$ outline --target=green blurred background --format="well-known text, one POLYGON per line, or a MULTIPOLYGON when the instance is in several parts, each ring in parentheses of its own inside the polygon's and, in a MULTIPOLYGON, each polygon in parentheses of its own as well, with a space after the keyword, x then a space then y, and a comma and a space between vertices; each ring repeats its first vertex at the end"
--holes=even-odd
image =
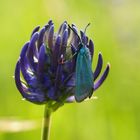
POLYGON ((43 106, 38 106, 22 100, 20 93, 17 90, 15 86, 13 77, 16 62, 18 58, 22 47, 25 42, 29 40, 30 34, 33 28, 38 25, 42 26, 47 23, 50 18, 55 22, 56 31, 63 21, 66 20, 70 23, 75 23, 82 30, 90 21, 91 25, 88 29, 87 35, 94 40, 95 46, 95 53, 93 67, 95 67, 99 50, 102 52, 104 60, 104 69, 108 60, 111 64, 111 70, 109 76, 101 88, 95 92, 94 96, 98 96, 98 100, 92 100, 78 104, 77 103, 66 105, 53 114, 52 119, 51 136, 51 140, 140 140, 140 95, 139 91, 140 85, 140 60, 139 62, 140 56, 140 13, 139 8, 140 4, 140 0, 60 0, 23 0, 25 1, 17 0, 0 0, 0 33, 1 31, 0 40, 0 140, 40 140, 41 130, 41 122, 43 114, 43 106))

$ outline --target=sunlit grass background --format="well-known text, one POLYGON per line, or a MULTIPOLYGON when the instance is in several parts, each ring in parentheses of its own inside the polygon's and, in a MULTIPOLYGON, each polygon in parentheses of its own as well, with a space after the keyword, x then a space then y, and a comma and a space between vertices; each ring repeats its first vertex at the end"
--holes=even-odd
POLYGON ((0 140, 40 140, 41 130, 41 121, 43 114, 43 106, 38 106, 22 100, 21 96, 16 88, 12 77, 14 74, 15 65, 20 53, 22 45, 29 40, 30 34, 33 28, 38 25, 44 26, 50 18, 54 21, 57 30, 60 24, 66 19, 69 23, 75 23, 82 30, 90 21, 91 25, 87 32, 88 36, 94 40, 95 46, 95 53, 93 67, 95 67, 98 53, 100 51, 102 52, 104 60, 104 69, 108 60, 111 64, 111 70, 108 78, 103 85, 94 95, 99 97, 98 99, 78 104, 72 104, 66 105, 53 114, 52 119, 51 136, 51 140, 140 140, 140 61, 140 13, 139 8, 140 4, 140 0, 69 0, 26 0, 22 1, 16 0, 0 0, 0 79, 0 140))

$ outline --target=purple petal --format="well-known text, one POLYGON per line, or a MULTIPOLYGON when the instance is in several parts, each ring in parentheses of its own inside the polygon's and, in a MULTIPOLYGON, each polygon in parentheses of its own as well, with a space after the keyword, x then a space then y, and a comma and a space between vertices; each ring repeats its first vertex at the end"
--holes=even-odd
POLYGON ((65 76, 64 78, 70 75, 73 71, 73 63, 70 59, 70 62, 69 60, 63 63, 63 72, 65 76))
POLYGON ((61 33, 62 27, 64 23, 64 21, 59 28, 58 33, 58 35, 61 33))
POLYGON ((102 84, 108 75, 110 68, 110 64, 108 64, 103 74, 100 78, 94 85, 94 90, 98 89, 102 84))
POLYGON ((50 25, 48 24, 47 24, 44 26, 46 31, 47 29, 48 31, 48 29, 50 25))
POLYGON ((28 71, 29 66, 28 63, 26 56, 26 54, 29 44, 29 42, 27 42, 22 49, 20 56, 20 61, 19 59, 20 63, 20 66, 22 74, 27 83, 30 81, 31 77, 30 73, 28 71))
POLYGON ((89 49, 92 57, 93 59, 94 51, 94 45, 92 40, 89 40, 89 45, 87 46, 89 49))
POLYGON ((66 80, 65 78, 64 84, 66 84, 66 86, 70 87, 74 87, 76 83, 75 82, 76 80, 75 73, 70 74, 67 78, 66 80))
POLYGON ((49 27, 52 25, 47 24, 43 27, 45 28, 45 32, 43 38, 43 42, 46 44, 48 41, 48 37, 49 27))
POLYGON ((73 24, 72 23, 72 27, 74 31, 78 34, 78 32, 77 27, 73 24))
POLYGON ((43 78, 44 71, 45 65, 45 46, 46 45, 42 44, 39 51, 39 56, 37 68, 37 75, 40 81, 41 80, 42 82, 43 78))
POLYGON ((49 20, 48 23, 49 25, 53 25, 53 24, 52 20, 49 20))
POLYGON ((15 81, 17 89, 18 89, 23 97, 24 98, 28 98, 29 95, 25 92, 22 84, 20 78, 20 62, 18 61, 16 65, 15 72, 15 81))
POLYGON ((66 29, 63 34, 62 37, 62 46, 66 46, 67 45, 68 35, 68 30, 66 29))
POLYGON ((72 60, 72 72, 76 71, 75 70, 76 64, 77 53, 76 55, 77 50, 76 47, 74 47, 71 43, 71 49, 73 57, 72 60))
POLYGON ((54 88, 55 92, 55 94, 58 98, 58 92, 56 91, 58 91, 62 81, 62 64, 59 64, 57 68, 56 76, 55 80, 55 84, 54 88))
POLYGON ((36 42, 38 38, 39 34, 37 33, 38 32, 34 33, 30 41, 27 53, 27 57, 28 57, 29 64, 34 72, 35 70, 35 66, 34 57, 36 50, 36 42))
POLYGON ((83 38, 85 35, 83 31, 80 31, 81 38, 83 38))
POLYGON ((42 83, 45 89, 49 89, 52 85, 52 83, 49 75, 45 75, 44 74, 42 83))
POLYGON ((67 27, 67 22, 64 22, 62 26, 61 33, 62 33, 66 30, 68 26, 67 27))
POLYGON ((66 29, 63 34, 62 37, 62 41, 61 50, 61 54, 65 55, 67 45, 68 37, 68 30, 66 29))
POLYGON ((40 31, 39 33, 38 42, 38 49, 39 49, 43 42, 44 36, 46 30, 44 26, 40 31))
POLYGON ((77 52, 77 48, 74 46, 72 45, 74 44, 71 44, 71 48, 72 54, 73 55, 77 52))
POLYGON ((67 30, 67 22, 65 20, 61 25, 58 31, 58 35, 59 34, 63 33, 66 28, 67 30))
POLYGON ((32 32, 31 37, 32 37, 34 33, 38 32, 40 28, 40 26, 37 26, 37 28, 36 26, 32 32))
POLYGON ((60 50, 61 40, 61 36, 59 34, 56 39, 56 40, 53 52, 55 54, 53 55, 58 55, 59 54, 60 56, 60 50))
POLYGON ((48 32, 48 44, 49 48, 53 48, 53 42, 54 30, 54 25, 51 25, 48 32))
POLYGON ((58 36, 57 36, 54 48, 53 50, 53 54, 52 59, 53 59, 51 64, 54 71, 55 70, 56 72, 56 68, 58 64, 58 59, 60 55, 60 49, 61 43, 61 39, 60 35, 58 36))
POLYGON ((99 53, 98 58, 98 60, 96 68, 94 74, 93 73, 94 81, 95 81, 99 75, 101 71, 103 63, 103 61, 101 53, 99 53))
POLYGON ((55 91, 53 87, 51 87, 47 92, 48 99, 49 98, 53 100, 56 100, 55 91))
POLYGON ((86 39, 86 44, 87 44, 89 39, 88 39, 87 35, 86 37, 85 41, 86 39))
POLYGON ((85 44, 87 44, 87 39, 85 33, 82 31, 80 31, 81 37, 83 44, 87 45, 85 44))
POLYGON ((43 93, 38 91, 37 93, 31 93, 31 96, 28 97, 28 100, 26 97, 27 100, 36 104, 44 104, 47 100, 43 93))
POLYGON ((80 41, 78 35, 77 37, 78 32, 76 27, 73 23, 72 25, 72 28, 75 32, 73 32, 72 41, 71 39, 71 44, 76 47, 78 46, 79 42, 80 41), (77 34, 74 33, 76 32, 77 34))
POLYGON ((88 37, 86 35, 83 31, 80 31, 82 41, 86 46, 88 42, 88 37))
POLYGON ((68 29, 68 39, 70 37, 71 33, 71 29, 69 27, 68 29))

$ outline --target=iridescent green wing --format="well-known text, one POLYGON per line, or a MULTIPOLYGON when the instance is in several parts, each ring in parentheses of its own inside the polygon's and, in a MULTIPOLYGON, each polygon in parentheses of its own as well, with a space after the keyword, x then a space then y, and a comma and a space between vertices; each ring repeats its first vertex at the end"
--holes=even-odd
POLYGON ((78 53, 77 57, 76 66, 76 89, 75 98, 77 102, 81 102, 82 101, 86 98, 91 96, 93 92, 93 77, 91 65, 91 61, 90 54, 88 48, 87 48, 83 46, 82 46, 78 53))

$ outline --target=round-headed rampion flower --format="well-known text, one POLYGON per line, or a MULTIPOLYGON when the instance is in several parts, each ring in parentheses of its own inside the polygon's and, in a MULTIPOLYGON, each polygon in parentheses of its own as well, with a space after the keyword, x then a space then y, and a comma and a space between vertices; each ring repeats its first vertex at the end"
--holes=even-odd
MULTIPOLYGON (((75 89, 75 77, 76 57, 77 47, 79 43, 79 39, 73 30, 78 33, 76 26, 72 24, 72 31, 69 27, 66 21, 61 25, 57 33, 54 33, 54 23, 50 20, 47 25, 45 25, 42 29, 38 26, 34 29, 31 35, 30 41, 26 43, 23 47, 19 58, 16 65, 15 74, 15 82, 18 89, 22 95, 24 99, 37 104, 43 104, 47 102, 70 102, 74 101, 75 89)), ((109 70, 109 63, 101 76, 97 81, 97 78, 101 72, 103 61, 101 53, 99 52, 97 65, 93 73, 94 81, 93 87, 94 91, 102 85, 108 74, 109 70)), ((94 52, 94 45, 92 41, 86 36, 84 32, 80 31, 82 41, 90 51, 91 58, 93 58, 94 52)))

